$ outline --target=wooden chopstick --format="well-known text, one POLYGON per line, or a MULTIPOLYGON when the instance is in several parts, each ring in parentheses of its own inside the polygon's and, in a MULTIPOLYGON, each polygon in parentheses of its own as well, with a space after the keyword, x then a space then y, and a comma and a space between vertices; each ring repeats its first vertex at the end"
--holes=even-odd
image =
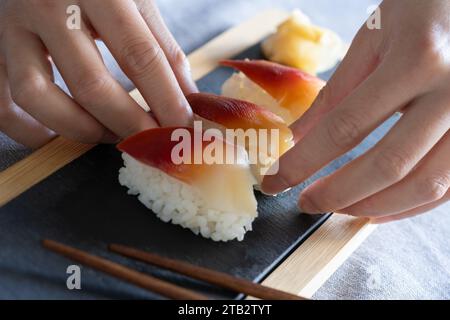
POLYGON ((116 244, 110 244, 109 249, 114 252, 122 255, 131 258, 163 268, 199 280, 231 290, 239 293, 243 293, 251 297, 269 300, 306 300, 306 299, 289 293, 260 285, 244 279, 235 277, 224 273, 197 266, 184 262, 162 257, 151 253, 125 246, 116 244))
POLYGON ((46 248, 85 265, 99 270, 148 290, 168 298, 184 300, 208 300, 208 297, 159 279, 153 277, 136 271, 117 263, 87 253, 81 250, 71 247, 62 244, 51 240, 43 240, 42 244, 46 248))

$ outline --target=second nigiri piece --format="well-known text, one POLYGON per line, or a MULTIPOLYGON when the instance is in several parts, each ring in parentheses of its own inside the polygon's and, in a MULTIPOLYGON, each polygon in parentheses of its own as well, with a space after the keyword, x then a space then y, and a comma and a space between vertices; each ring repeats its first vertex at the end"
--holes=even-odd
POLYGON ((222 91, 223 95, 237 99, 249 101, 266 108, 279 116, 289 125, 301 117, 310 107, 318 95, 320 91, 325 85, 324 81, 314 76, 308 74, 300 70, 264 60, 227 60, 222 62, 222 65, 232 67, 240 71, 234 75, 223 84, 222 91))
POLYGON ((195 114, 201 118, 204 122, 207 121, 207 127, 219 128, 222 131, 228 142, 241 145, 245 147, 249 155, 249 160, 255 176, 260 184, 264 176, 277 159, 294 145, 292 131, 281 118, 265 108, 261 107, 249 102, 211 94, 199 93, 188 95, 187 99, 195 114))

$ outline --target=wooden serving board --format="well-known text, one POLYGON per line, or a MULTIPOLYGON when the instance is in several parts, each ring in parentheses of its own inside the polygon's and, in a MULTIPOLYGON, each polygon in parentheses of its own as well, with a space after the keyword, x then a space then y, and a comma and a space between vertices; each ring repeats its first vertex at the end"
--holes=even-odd
MULTIPOLYGON (((254 231, 249 233, 243 242, 216 243, 194 235, 189 231, 160 221, 133 197, 126 195, 126 190, 117 183, 118 170, 122 164, 119 152, 112 146, 97 146, 85 145, 58 138, 0 175, 0 224, 10 232, 0 234, 0 289, 0 298, 158 298, 152 294, 136 288, 89 269, 82 269, 82 291, 69 291, 66 287, 66 268, 72 262, 44 250, 40 245, 41 238, 51 238, 121 262, 219 298, 237 298, 234 293, 222 291, 175 275, 120 258, 106 251, 106 244, 113 242, 130 245, 243 277, 309 298, 372 230, 367 220, 350 218, 337 215, 311 216, 300 214, 296 206, 298 194, 307 183, 277 198, 266 197, 257 193, 260 216, 254 224, 254 231)), ((200 90, 218 93, 223 82, 231 74, 231 70, 216 67, 218 60, 232 57, 247 58, 261 58, 259 42, 288 16, 285 12, 269 11, 223 34, 189 56, 200 90)), ((327 174, 346 163, 368 148, 386 132, 392 123, 386 123, 357 149, 335 162, 314 178, 327 174)), ((144 101, 136 90, 130 93, 141 105, 144 101)))

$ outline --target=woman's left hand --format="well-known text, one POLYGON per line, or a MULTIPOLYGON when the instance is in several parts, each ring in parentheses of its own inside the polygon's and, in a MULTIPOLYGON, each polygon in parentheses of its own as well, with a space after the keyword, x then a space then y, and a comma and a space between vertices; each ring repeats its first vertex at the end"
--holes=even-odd
POLYGON ((316 182, 303 192, 300 199, 300 206, 305 213, 339 212, 352 215, 374 218, 374 222, 384 222, 407 217, 428 211, 450 199, 450 12, 450 2, 439 0, 385 0, 380 7, 382 26, 381 30, 370 30, 365 24, 355 39, 348 54, 333 77, 312 107, 292 128, 299 143, 280 159, 278 175, 266 177, 262 187, 264 191, 271 194, 280 192, 303 181, 335 159, 352 149, 388 118, 398 111, 403 111, 403 116, 391 131, 371 150, 331 175, 316 182))

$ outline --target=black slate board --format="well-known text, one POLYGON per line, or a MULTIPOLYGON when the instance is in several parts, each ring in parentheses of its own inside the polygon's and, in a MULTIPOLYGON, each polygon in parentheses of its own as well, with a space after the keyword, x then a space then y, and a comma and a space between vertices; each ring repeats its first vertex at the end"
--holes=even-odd
MULTIPOLYGON (((114 242, 133 246, 256 281, 260 281, 280 262, 315 230, 329 216, 315 216, 301 215, 296 206, 298 194, 310 181, 277 198, 267 197, 257 193, 260 216, 254 224, 254 231, 249 233, 243 242, 216 243, 197 236, 179 227, 161 222, 139 203, 136 198, 126 194, 126 190, 117 183, 118 171, 122 164, 119 152, 112 146, 99 146, 51 176, 10 203, 0 209, 0 298, 90 299, 101 298, 124 299, 159 298, 158 296, 127 284, 88 268, 82 268, 82 290, 69 291, 66 287, 66 269, 73 262, 45 250, 40 245, 40 239, 50 238, 126 264, 135 268, 207 294, 215 298, 236 298, 236 294, 218 289, 111 254, 106 251, 107 244, 114 242)), ((311 180, 335 170, 371 146, 388 130, 396 119, 391 119, 374 133, 360 146, 331 165, 311 180)), ((222 84, 232 73, 231 69, 219 68, 199 81, 199 88, 203 91, 218 93, 222 84)), ((238 58, 262 58, 258 44, 241 54, 238 58)), ((330 75, 322 75, 326 80, 330 75)))

